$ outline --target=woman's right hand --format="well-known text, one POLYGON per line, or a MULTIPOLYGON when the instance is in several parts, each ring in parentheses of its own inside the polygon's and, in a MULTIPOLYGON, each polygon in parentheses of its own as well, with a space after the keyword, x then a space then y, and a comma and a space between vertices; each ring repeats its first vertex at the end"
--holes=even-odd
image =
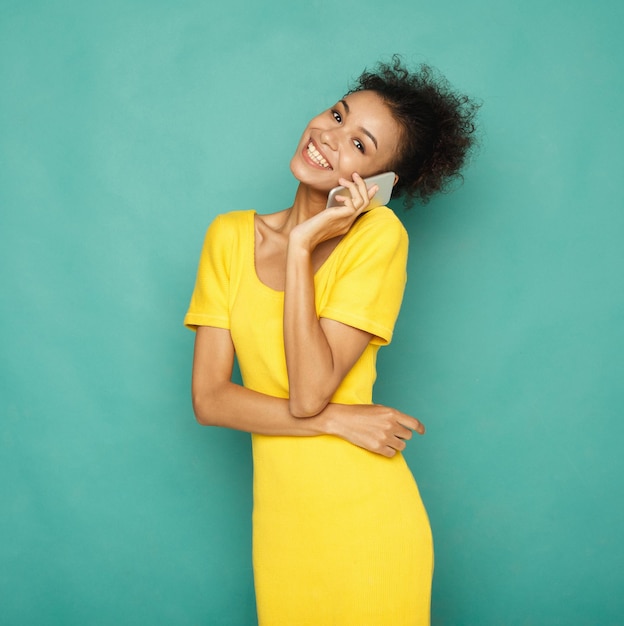
POLYGON ((289 246, 301 247, 311 253, 318 245, 324 241, 345 235, 352 226, 357 218, 369 205, 370 201, 378 190, 379 186, 375 184, 368 188, 363 178, 354 172, 351 180, 341 177, 338 182, 348 190, 343 196, 335 196, 339 203, 320 212, 294 227, 290 233, 289 246))
POLYGON ((419 420, 396 409, 378 404, 359 405, 329 404, 326 408, 329 433, 340 437, 353 444, 372 452, 388 457, 393 457, 397 452, 405 449, 407 441, 411 439, 413 432, 420 434, 425 434, 425 427, 419 420))

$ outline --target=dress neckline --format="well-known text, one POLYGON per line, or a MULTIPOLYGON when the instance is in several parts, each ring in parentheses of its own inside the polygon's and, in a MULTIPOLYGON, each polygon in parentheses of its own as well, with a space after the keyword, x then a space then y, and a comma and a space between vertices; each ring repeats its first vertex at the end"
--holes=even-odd
MULTIPOLYGON (((257 283, 270 292, 279 296, 283 297, 284 293, 284 290, 275 289, 263 282, 258 275, 256 267, 256 238, 255 217, 257 213, 256 209, 252 209, 250 223, 251 229, 250 233, 251 237, 251 263, 254 277, 257 283)), ((352 229, 345 234, 328 256, 314 273, 314 278, 316 279, 330 263, 330 261, 335 255, 337 251, 342 245, 352 231, 352 229)))

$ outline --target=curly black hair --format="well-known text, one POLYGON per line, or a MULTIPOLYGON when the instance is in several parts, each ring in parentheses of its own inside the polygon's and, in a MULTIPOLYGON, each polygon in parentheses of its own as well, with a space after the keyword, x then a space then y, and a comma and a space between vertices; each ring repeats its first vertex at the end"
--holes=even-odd
POLYGON ((380 62, 372 71, 365 70, 348 93, 368 90, 377 93, 388 106, 402 130, 401 144, 391 167, 399 177, 394 193, 403 196, 407 209, 417 201, 425 204, 434 193, 447 191, 453 181, 463 178, 460 172, 475 144, 475 116, 480 105, 466 95, 455 93, 446 79, 430 66, 423 64, 413 71, 406 69, 400 56, 394 55, 391 63, 380 62))

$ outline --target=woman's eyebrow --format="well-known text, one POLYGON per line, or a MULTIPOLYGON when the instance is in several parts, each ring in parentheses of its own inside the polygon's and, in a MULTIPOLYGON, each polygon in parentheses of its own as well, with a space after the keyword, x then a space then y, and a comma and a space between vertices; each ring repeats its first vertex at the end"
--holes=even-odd
MULTIPOLYGON (((378 149, 378 144, 376 139, 368 130, 363 127, 359 126, 360 130, 370 138, 374 144, 376 149, 378 149)), ((347 115, 349 114, 350 110, 350 109, 347 103, 343 98, 339 102, 344 108, 347 115)))

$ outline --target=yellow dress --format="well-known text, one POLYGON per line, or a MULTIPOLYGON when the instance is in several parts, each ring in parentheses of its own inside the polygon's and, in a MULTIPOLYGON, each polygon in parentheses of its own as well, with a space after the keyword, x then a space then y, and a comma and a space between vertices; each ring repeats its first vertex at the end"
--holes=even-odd
MULTIPOLYGON (((390 459, 369 452, 334 436, 284 437, 252 435, 254 470, 253 561, 259 626, 420 626, 429 624, 433 553, 430 526, 415 481, 401 453, 390 459)), ((283 294, 259 282, 254 265, 254 211, 241 211, 220 215, 209 227, 201 257, 195 289, 185 321, 190 328, 203 325, 230 329, 245 386, 272 396, 288 398, 288 384, 283 341, 283 294)), ((348 404, 371 403, 377 350, 390 340, 403 295, 407 252, 407 233, 390 208, 380 207, 363 214, 315 275, 317 315, 366 330, 375 336, 333 397, 332 402, 348 404)))

